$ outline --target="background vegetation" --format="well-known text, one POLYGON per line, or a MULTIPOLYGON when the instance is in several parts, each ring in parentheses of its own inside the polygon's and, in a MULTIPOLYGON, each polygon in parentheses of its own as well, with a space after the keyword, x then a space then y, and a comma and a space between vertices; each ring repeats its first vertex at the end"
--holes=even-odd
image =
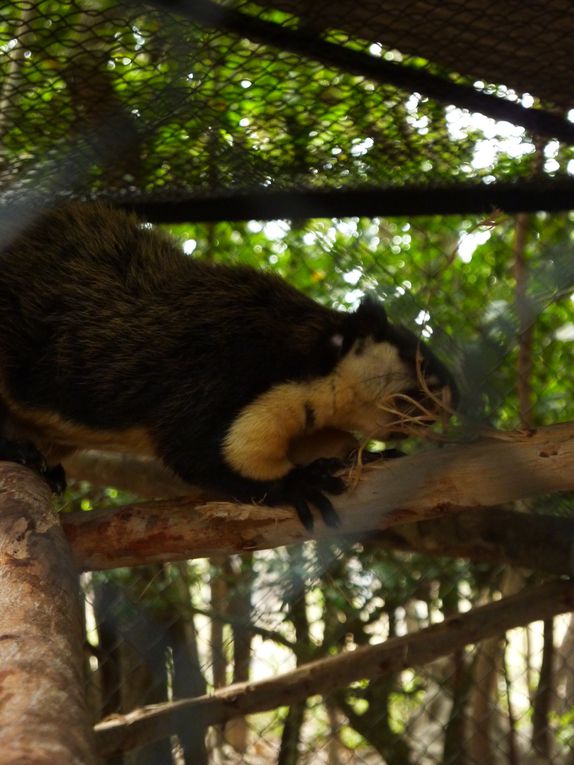
MULTIPOLYGON (((554 141, 538 142, 521 130, 264 46, 180 21, 159 10, 118 2, 23 0, 0 7, 0 185, 3 201, 64 194, 106 196, 129 202, 244 191, 379 186, 572 175, 572 153, 554 141)), ((470 440, 482 422, 501 428, 531 427, 574 419, 574 302, 573 215, 475 217, 311 220, 303 209, 298 220, 173 226, 188 256, 272 269, 318 300, 342 309, 353 309, 366 292, 382 299, 392 319, 417 330, 451 366, 462 384, 464 417, 453 437, 470 440)), ((262 678, 302 663, 410 632, 538 581, 536 549, 532 549, 532 570, 408 552, 365 541, 351 545, 322 543, 243 556, 85 575, 86 653, 94 718, 161 700, 196 695, 234 681, 262 678)), ((571 752, 574 733, 574 622, 566 618, 513 631, 415 671, 407 671, 210 731, 205 750, 200 720, 169 740, 109 761, 109 765, 220 762, 268 763, 386 763, 390 765, 472 765, 574 762, 571 752)), ((120 489, 76 483, 65 498, 63 510, 88 511, 130 500, 120 489)), ((543 512, 572 517, 571 498, 552 496, 512 508, 526 514, 543 512)), ((331 30, 329 39, 389 60, 407 60, 400 52, 331 30)), ((534 99, 499 85, 475 85, 529 107, 534 99)), ((429 62, 412 56, 410 66, 447 75, 429 62)), ((291 26, 292 16, 267 10, 264 17, 291 26)))
MULTIPOLYGON (((380 220, 372 219, 204 225, 171 228, 190 256, 272 268, 320 301, 351 309, 366 291, 381 296, 392 317, 417 329, 457 370, 464 392, 465 426, 455 434, 457 438, 473 438, 473 423, 487 422, 503 429, 548 424, 573 418, 572 379, 566 372, 572 359, 574 334, 572 288, 572 222, 569 215, 521 218, 380 220), (517 256, 527 263, 520 289, 526 289, 527 321, 517 302, 517 256), (519 349, 527 356, 528 409, 521 403, 518 380, 524 369, 519 349), (524 249, 516 243, 519 230, 527 234, 524 249)), ((115 639, 103 657, 97 650, 100 671, 110 662, 119 669, 99 690, 107 703, 140 690, 134 705, 164 698, 179 687, 190 693, 250 677, 259 679, 313 659, 422 628, 445 617, 518 590, 541 575, 504 566, 382 549, 366 540, 363 544, 308 543, 303 548, 87 577, 87 602, 95 605, 95 626, 87 638, 101 649, 101 625, 113 618, 115 639), (136 667, 126 674, 124 651, 137 653, 136 667), (146 646, 132 644, 144 618, 146 646), (102 588, 109 594, 103 603, 92 595, 102 588), (149 661, 155 668, 154 680, 149 679, 149 661), (176 660, 182 650, 188 663, 176 660)), ((568 617, 545 626, 553 641, 540 625, 519 630, 435 663, 420 672, 408 671, 377 682, 364 683, 296 707, 250 718, 244 729, 238 724, 210 738, 210 746, 232 761, 260 762, 471 763, 565 762, 573 733, 571 712, 574 668, 569 652, 574 636, 568 617), (552 692, 540 708, 543 690, 552 692)), ((514 509, 572 516, 570 498, 553 496, 514 509)))

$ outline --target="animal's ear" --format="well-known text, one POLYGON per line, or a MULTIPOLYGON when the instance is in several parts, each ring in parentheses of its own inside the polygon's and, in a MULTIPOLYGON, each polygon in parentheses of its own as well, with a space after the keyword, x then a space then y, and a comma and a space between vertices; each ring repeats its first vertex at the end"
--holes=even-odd
POLYGON ((322 375, 329 374, 348 350, 348 346, 347 333, 340 328, 332 327, 329 333, 323 334, 319 342, 311 354, 312 358, 311 363, 313 364, 317 374, 322 375))
POLYGON ((332 328, 331 332, 328 337, 328 345, 322 345, 322 352, 325 356, 325 362, 321 368, 331 367, 346 355, 355 342, 360 338, 371 337, 378 341, 384 340, 388 333, 388 321, 386 313, 383 307, 375 298, 368 296, 363 299, 357 311, 343 315, 343 323, 337 328, 332 328))
POLYGON ((335 350, 338 354, 341 352, 345 344, 345 336, 340 332, 336 332, 330 336, 329 340, 331 348, 335 350))
POLYGON ((371 296, 366 296, 362 301, 358 309, 352 314, 354 329, 358 336, 371 336, 381 341, 387 335, 388 321, 386 313, 381 303, 371 296))

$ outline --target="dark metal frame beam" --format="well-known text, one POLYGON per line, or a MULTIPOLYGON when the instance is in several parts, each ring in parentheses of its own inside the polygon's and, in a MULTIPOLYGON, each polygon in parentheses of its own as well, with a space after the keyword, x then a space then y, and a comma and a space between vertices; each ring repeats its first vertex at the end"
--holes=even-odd
POLYGON ((552 182, 537 182, 454 185, 439 187, 405 187, 389 189, 362 189, 319 191, 280 191, 264 190, 241 194, 231 194, 208 197, 196 197, 123 201, 110 199, 119 206, 132 209, 152 222, 169 223, 237 221, 255 219, 260 220, 363 216, 371 217, 491 214, 495 211, 510 213, 543 211, 554 212, 574 210, 574 178, 552 182))

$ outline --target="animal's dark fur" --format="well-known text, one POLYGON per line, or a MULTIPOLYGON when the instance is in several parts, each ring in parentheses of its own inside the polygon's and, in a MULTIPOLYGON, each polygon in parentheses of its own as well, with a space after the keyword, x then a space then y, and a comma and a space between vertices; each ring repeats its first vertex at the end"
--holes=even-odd
MULTIPOLYGON (((57 447, 90 447, 90 432, 107 431, 118 434, 118 444, 129 429, 139 429, 151 443, 151 450, 186 481, 216 488, 242 500, 261 499, 288 500, 284 480, 256 480, 239 474, 225 459, 221 448, 231 423, 245 407, 279 383, 309 381, 329 375, 359 337, 373 337, 398 346, 402 357, 412 362, 417 342, 413 335, 388 324, 382 308, 368 301, 354 314, 335 312, 314 302, 276 276, 242 267, 215 266, 183 255, 177 243, 159 231, 142 225, 133 217, 101 205, 70 204, 44 214, 0 252, 0 403, 4 410, 4 436, 31 436, 50 455, 52 430, 45 428, 44 415, 81 426, 75 434, 55 437, 57 447)), ((453 385, 444 367, 425 350, 426 365, 446 385, 453 385)), ((328 488, 329 480, 315 482, 306 499, 316 500, 319 489, 328 488)), ((313 422, 313 408, 306 403, 305 423, 313 422)))

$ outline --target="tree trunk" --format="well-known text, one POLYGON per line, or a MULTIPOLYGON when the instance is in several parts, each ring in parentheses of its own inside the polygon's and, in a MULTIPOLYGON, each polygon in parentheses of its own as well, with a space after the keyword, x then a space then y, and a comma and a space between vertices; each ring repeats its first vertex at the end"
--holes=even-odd
MULTIPOLYGON (((295 630, 296 638, 296 656, 297 666, 301 666, 308 658, 310 647, 310 638, 304 577, 305 565, 305 551, 303 547, 295 547, 287 550, 290 563, 288 585, 288 589, 285 596, 289 603, 289 614, 295 630)), ((299 759, 299 744, 306 713, 307 701, 303 700, 297 703, 290 705, 283 726, 279 755, 277 761, 279 765, 296 765, 299 759)))
MULTIPOLYGON (((121 712, 121 688, 122 684, 120 644, 121 640, 117 618, 118 597, 117 588, 108 582, 101 579, 94 579, 93 586, 93 606, 98 636, 98 668, 101 702, 101 717, 105 718, 113 714, 121 712)), ((124 758, 120 752, 105 760, 105 765, 124 765, 124 758)))
POLYGON ((78 762, 87 765, 95 764, 95 746, 85 696, 85 679, 83 671, 83 645, 77 574, 57 516, 52 509, 49 489, 41 479, 26 468, 10 463, 0 463, 0 611, 1 617, 0 658, 1 676, 0 761, 2 765, 16 762, 31 765, 78 762))
POLYGON ((550 715, 552 708, 552 700, 554 692, 553 674, 554 648, 554 624, 552 619, 546 619, 544 623, 544 630, 543 653, 539 679, 534 698, 532 725, 533 723, 532 744, 534 751, 543 758, 551 760, 551 728, 550 715))
MULTIPOLYGON (((154 565, 135 569, 118 590, 123 601, 122 636, 121 650, 122 654, 122 708, 129 710, 136 709, 144 705, 165 702, 168 697, 168 682, 167 659, 168 643, 166 630, 157 607, 158 599, 157 590, 161 588, 162 568, 154 565)), ((126 756, 126 765, 173 765, 170 739, 165 739, 140 748, 126 756)))
MULTIPOLYGON (((247 554, 228 560, 228 565, 233 578, 230 582, 228 611, 233 620, 232 625, 233 647, 233 683, 245 682, 249 680, 251 665, 251 651, 252 633, 251 629, 252 611, 252 590, 254 577, 253 564, 253 555, 247 554)), ((245 754, 248 746, 249 730, 248 721, 244 718, 234 718, 225 727, 225 739, 238 753, 245 754)))
POLYGON ((470 708, 471 718, 469 727, 470 735, 468 745, 470 761, 487 765, 494 765, 497 746, 493 740, 495 723, 499 714, 496 697, 496 684, 504 641, 502 636, 497 636, 481 643, 478 647, 473 670, 474 677, 470 695, 470 708))
MULTIPOLYGON (((227 659, 224 641, 224 624, 218 620, 212 620, 210 630, 210 643, 213 687, 217 689, 225 687, 227 683, 227 659)), ((223 614, 227 612, 228 592, 228 585, 225 575, 226 556, 211 556, 210 577, 211 607, 212 612, 223 614)), ((221 753, 224 744, 223 725, 214 729, 213 744, 213 750, 216 757, 221 753)))
MULTIPOLYGON (((449 717, 445 727, 442 760, 443 765, 468 765, 468 758, 466 749, 467 735, 467 707, 471 678, 471 673, 468 668, 464 648, 453 652, 451 659, 452 671, 449 678, 444 682, 444 687, 451 696, 451 707, 449 717)), ((445 617, 451 616, 460 613, 460 599, 459 588, 449 575, 444 577, 440 593, 445 617)))
MULTIPOLYGON (((193 614, 191 610, 187 563, 173 564, 178 573, 177 578, 166 578, 164 617, 173 659, 173 678, 172 683, 174 699, 205 695, 207 689, 205 680, 202 673, 193 614)), ((208 765, 208 755, 205 743, 206 730, 200 713, 193 718, 193 722, 179 728, 177 732, 182 749, 183 761, 185 765, 208 765)))

